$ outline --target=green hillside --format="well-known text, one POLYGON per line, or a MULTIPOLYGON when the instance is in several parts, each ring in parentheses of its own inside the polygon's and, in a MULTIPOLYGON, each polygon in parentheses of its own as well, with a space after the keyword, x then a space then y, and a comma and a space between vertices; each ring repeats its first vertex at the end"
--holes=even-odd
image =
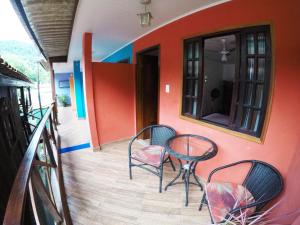
MULTIPOLYGON (((37 81, 37 77, 38 65, 37 61, 41 58, 41 55, 33 43, 22 42, 18 41, 0 41, 0 57, 2 58, 15 68, 23 73, 27 76, 33 81, 37 81)), ((39 66, 40 78, 41 82, 44 83, 50 82, 49 72, 45 71, 43 67, 39 66)))

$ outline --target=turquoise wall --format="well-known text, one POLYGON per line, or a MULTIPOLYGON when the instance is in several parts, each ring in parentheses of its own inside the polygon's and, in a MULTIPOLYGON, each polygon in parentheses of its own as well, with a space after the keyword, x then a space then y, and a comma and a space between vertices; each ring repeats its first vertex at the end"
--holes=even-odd
POLYGON ((77 117, 80 118, 84 118, 86 117, 85 104, 84 97, 83 80, 83 76, 81 71, 80 70, 80 61, 75 61, 73 62, 74 76, 74 80, 76 104, 77 117))
POLYGON ((102 61, 103 62, 108 62, 115 63, 125 59, 128 59, 129 57, 130 63, 132 63, 133 49, 133 45, 131 44, 129 44, 118 51, 116 52, 112 55, 102 61))

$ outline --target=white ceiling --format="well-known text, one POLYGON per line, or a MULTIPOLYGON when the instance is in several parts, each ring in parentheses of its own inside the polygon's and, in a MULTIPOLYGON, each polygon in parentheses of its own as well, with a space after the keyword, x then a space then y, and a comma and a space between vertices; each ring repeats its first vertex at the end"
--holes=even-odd
POLYGON ((125 45, 162 26, 175 20, 200 10, 220 4, 231 0, 152 0, 152 3, 147 7, 152 14, 153 18, 151 27, 143 28, 139 25, 139 21, 136 14, 144 11, 143 5, 141 5, 139 0, 80 0, 78 6, 74 22, 68 57, 68 63, 53 64, 56 72, 61 72, 72 71, 72 60, 80 60, 82 55, 82 34, 85 32, 89 32, 93 33, 93 61, 100 61, 125 45))
POLYGON ((221 36, 205 39, 204 45, 206 50, 210 50, 212 51, 219 52, 221 51, 223 47, 223 43, 222 43, 221 39, 225 39, 226 40, 226 44, 225 45, 226 49, 230 49, 235 48, 236 44, 235 37, 235 35, 224 35, 226 36, 221 36))
POLYGON ((229 52, 229 54, 227 54, 227 61, 226 63, 222 62, 222 64, 231 64, 235 63, 235 52, 236 44, 235 35, 224 35, 226 36, 221 36, 205 39, 204 46, 204 56, 211 60, 220 62, 221 58, 221 52, 223 48, 223 44, 221 40, 223 37, 226 41, 225 47, 229 52))

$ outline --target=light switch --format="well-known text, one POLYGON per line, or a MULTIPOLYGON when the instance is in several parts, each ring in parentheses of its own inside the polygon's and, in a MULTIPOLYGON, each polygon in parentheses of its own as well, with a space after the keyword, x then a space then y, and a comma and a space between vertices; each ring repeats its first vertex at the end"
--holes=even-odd
POLYGON ((168 84, 166 84, 165 88, 165 92, 168 93, 170 93, 170 85, 168 84))

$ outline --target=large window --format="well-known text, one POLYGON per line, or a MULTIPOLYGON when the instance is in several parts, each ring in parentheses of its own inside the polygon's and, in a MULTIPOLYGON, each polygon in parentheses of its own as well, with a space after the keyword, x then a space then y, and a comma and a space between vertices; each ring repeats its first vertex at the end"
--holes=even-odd
POLYGON ((269 26, 259 26, 220 33, 213 35, 206 36, 189 39, 184 41, 184 69, 182 114, 195 119, 204 121, 254 136, 260 137, 265 118, 271 77, 271 49, 270 30, 269 26))

